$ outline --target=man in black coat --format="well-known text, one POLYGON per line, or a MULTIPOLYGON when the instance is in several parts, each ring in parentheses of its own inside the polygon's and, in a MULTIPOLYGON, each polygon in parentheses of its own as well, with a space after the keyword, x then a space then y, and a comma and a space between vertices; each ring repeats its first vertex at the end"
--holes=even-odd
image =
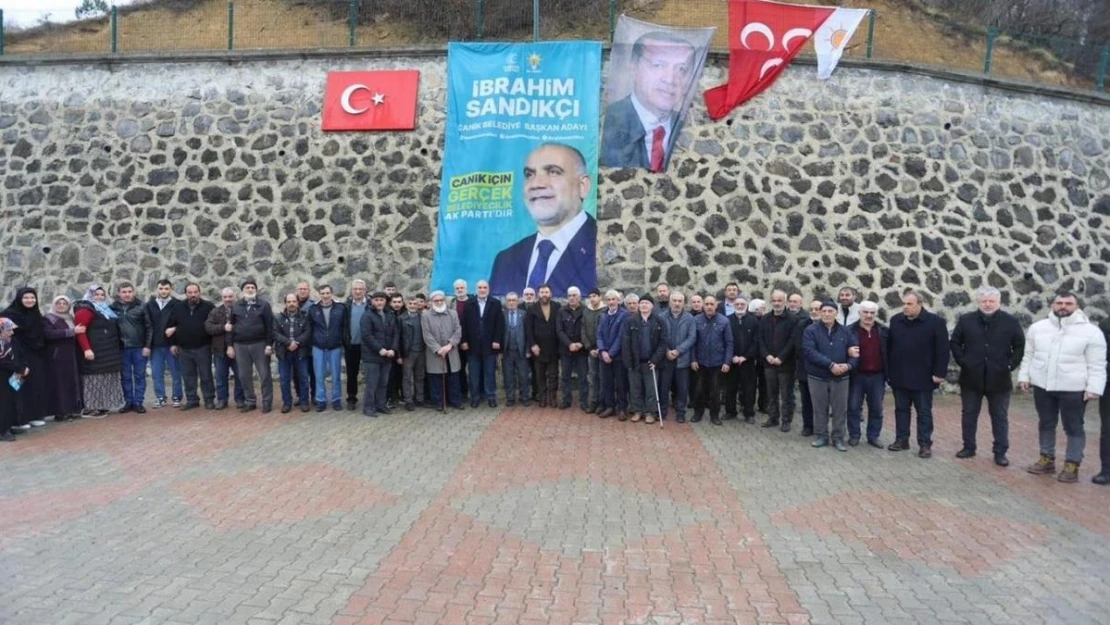
POLYGON ((535 367, 535 375, 538 381, 537 398, 540 407, 555 406, 557 401, 559 362, 559 342, 557 330, 557 321, 561 305, 551 300, 552 289, 544 283, 538 290, 539 299, 528 309, 525 319, 525 327, 526 343, 529 347, 535 367))
POLYGON ((572 406, 573 375, 577 374, 579 390, 579 405, 584 412, 588 411, 588 397, 589 393, 588 382, 589 354, 585 347, 584 330, 584 318, 585 308, 582 304, 580 290, 573 286, 568 289, 568 303, 560 308, 556 327, 560 345, 562 399, 559 408, 568 409, 572 406))
POLYGON ((811 300, 808 311, 802 310, 796 320, 793 336, 794 350, 795 354, 798 358, 795 375, 801 398, 801 409, 803 425, 801 435, 807 437, 813 435, 814 425, 814 415, 811 395, 809 391, 808 380, 804 361, 801 357, 804 332, 808 326, 820 320, 820 312, 821 300, 811 300))
POLYGON ((505 322, 500 300, 490 297, 490 287, 487 281, 480 279, 477 283, 477 297, 467 299, 465 306, 465 313, 462 317, 462 349, 467 358, 468 364, 471 406, 477 408, 484 394, 490 407, 496 407, 496 370, 497 360, 502 348, 500 342, 505 333, 505 322))
POLYGON ((757 380, 756 366, 759 353, 758 342, 758 331, 759 323, 756 317, 747 310, 748 301, 746 297, 740 296, 733 301, 734 311, 728 318, 733 336, 733 354, 730 361, 730 368, 726 382, 725 419, 736 419, 738 414, 737 403, 738 394, 740 401, 740 408, 747 423, 754 423, 755 417, 757 380))
POLYGON ((902 297, 903 311, 892 318, 890 324, 889 361, 887 368, 887 376, 895 398, 896 440, 887 448, 891 451, 908 450, 911 425, 911 406, 916 409, 918 418, 917 439, 920 458, 931 458, 933 423, 932 409, 933 391, 944 381, 949 361, 948 334, 944 319, 924 308, 924 301, 920 293, 909 289, 902 297))
POLYGON ((978 311, 965 314, 960 317, 950 339, 950 346, 953 359, 961 368, 959 381, 961 389, 963 447, 957 454, 957 458, 975 457, 977 424, 983 400, 986 396, 994 439, 993 450, 995 464, 1008 467, 1008 409, 1013 387, 1011 373, 1019 368, 1024 354, 1025 335, 1017 319, 1001 309, 1001 294, 996 288, 984 287, 977 292, 978 311))
POLYGON ((212 366, 211 341, 205 326, 208 316, 214 308, 214 304, 201 298, 199 285, 191 283, 186 286, 186 299, 171 308, 166 328, 174 331, 170 338, 172 354, 178 359, 183 379, 186 402, 181 410, 190 410, 201 406, 197 391, 198 378, 205 406, 208 410, 215 409, 215 390, 212 366))
POLYGON ((365 370, 366 387, 363 405, 363 415, 374 418, 380 414, 388 414, 392 411, 387 406, 387 387, 392 363, 402 358, 400 354, 400 332, 397 320, 392 311, 386 305, 389 298, 384 292, 375 292, 371 299, 371 309, 364 314, 360 322, 361 344, 361 355, 365 370))
POLYGON ((771 311, 759 319, 758 344, 768 391, 768 419, 761 425, 766 428, 781 425, 781 431, 790 432, 794 409, 793 386, 795 371, 796 353, 794 347, 793 336, 796 318, 786 310, 787 293, 776 289, 771 295, 771 311))

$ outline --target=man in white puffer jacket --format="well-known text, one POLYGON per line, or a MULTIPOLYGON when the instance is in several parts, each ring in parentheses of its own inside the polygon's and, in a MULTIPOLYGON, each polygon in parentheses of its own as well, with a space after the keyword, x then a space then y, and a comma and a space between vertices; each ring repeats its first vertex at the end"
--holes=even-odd
POLYGON ((1077 296, 1071 293, 1061 293, 1055 297, 1049 317, 1035 323, 1029 328, 1019 378, 1022 390, 1026 392, 1033 386, 1034 400, 1039 419, 1040 456, 1036 463, 1028 467, 1029 473, 1046 474, 1055 473, 1056 428, 1061 419, 1067 438, 1065 464, 1057 479, 1062 482, 1076 483, 1085 445, 1084 416, 1087 402, 1098 398, 1104 390, 1107 378, 1106 341, 1098 326, 1090 322, 1080 308, 1077 296))

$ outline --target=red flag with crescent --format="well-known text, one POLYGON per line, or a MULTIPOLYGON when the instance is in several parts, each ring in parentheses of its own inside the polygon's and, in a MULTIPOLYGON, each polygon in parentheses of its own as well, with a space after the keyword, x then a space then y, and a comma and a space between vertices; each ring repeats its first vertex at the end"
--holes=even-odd
POLYGON ((729 75, 727 84, 707 90, 704 96, 709 115, 714 121, 723 118, 736 107, 767 89, 781 74, 815 32, 835 12, 835 7, 785 4, 763 0, 730 0, 729 15, 729 44, 730 52, 729 75))

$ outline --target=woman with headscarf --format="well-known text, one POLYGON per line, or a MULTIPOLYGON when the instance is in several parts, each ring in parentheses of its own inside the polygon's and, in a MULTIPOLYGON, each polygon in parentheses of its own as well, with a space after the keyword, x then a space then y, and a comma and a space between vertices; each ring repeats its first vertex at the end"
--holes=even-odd
POLYGON ((17 326, 9 319, 0 317, 0 441, 15 441, 12 431, 15 422, 17 411, 17 390, 13 386, 13 379, 15 385, 21 385, 22 376, 28 372, 22 360, 21 351, 18 346, 13 340, 13 332, 17 326))
POLYGON ((56 423, 80 417, 82 393, 78 365, 76 336, 85 330, 84 326, 77 325, 72 312, 70 299, 63 295, 53 299, 52 311, 44 317, 47 345, 53 377, 53 391, 50 397, 50 409, 56 423))
POLYGON ((14 340, 20 348, 24 365, 29 371, 17 396, 18 407, 15 428, 22 430, 45 425, 45 417, 50 414, 51 375, 46 343, 44 318, 39 308, 37 293, 32 287, 24 287, 18 290, 12 304, 0 314, 15 323, 14 340))
POLYGON ((89 287, 84 299, 78 301, 74 306, 75 324, 85 327, 85 332, 77 334, 76 340, 82 352, 81 367, 84 405, 87 412, 91 412, 91 416, 102 417, 112 410, 117 410, 125 404, 121 383, 122 355, 117 316, 108 304, 106 291, 96 283, 89 287))

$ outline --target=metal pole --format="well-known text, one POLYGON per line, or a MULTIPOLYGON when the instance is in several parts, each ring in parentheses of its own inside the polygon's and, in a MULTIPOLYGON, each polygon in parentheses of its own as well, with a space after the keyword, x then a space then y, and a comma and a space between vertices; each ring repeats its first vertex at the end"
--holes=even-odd
POLYGON ((476 22, 477 26, 476 37, 479 41, 483 38, 484 32, 484 0, 477 0, 477 17, 476 22))
POLYGON ((234 49, 234 2, 229 0, 228 7, 228 37, 227 50, 230 51, 234 49))
POLYGON ((110 38, 111 36, 111 53, 115 54, 118 50, 118 8, 113 4, 111 11, 110 38))
MULTIPOLYGON (((1110 44, 1108 44, 1103 46, 1100 62, 1097 83, 1097 89, 1104 92, 1107 73, 1110 68, 1110 44)), ((2 36, 0 36, 0 54, 2 54, 2 36)))
POLYGON ((991 72, 993 49, 998 32, 997 28, 992 26, 989 30, 985 55, 984 72, 986 74, 990 74, 991 72))
POLYGON ((534 25, 533 32, 533 36, 534 42, 538 42, 540 37, 540 17, 539 0, 533 0, 533 21, 534 25))
POLYGON ((349 47, 356 47, 356 30, 358 7, 357 0, 349 0, 348 12, 349 30, 349 47))
POLYGON ((4 14, 2 9, 0 9, 0 56, 4 55, 4 21, 3 16, 4 14))
POLYGON ((615 32, 616 18, 616 0, 610 0, 609 5, 609 28, 610 42, 612 43, 615 32))
POLYGON ((871 10, 869 14, 869 18, 868 35, 866 51, 866 58, 870 60, 873 56, 874 40, 874 35, 877 12, 875 10, 871 10))

